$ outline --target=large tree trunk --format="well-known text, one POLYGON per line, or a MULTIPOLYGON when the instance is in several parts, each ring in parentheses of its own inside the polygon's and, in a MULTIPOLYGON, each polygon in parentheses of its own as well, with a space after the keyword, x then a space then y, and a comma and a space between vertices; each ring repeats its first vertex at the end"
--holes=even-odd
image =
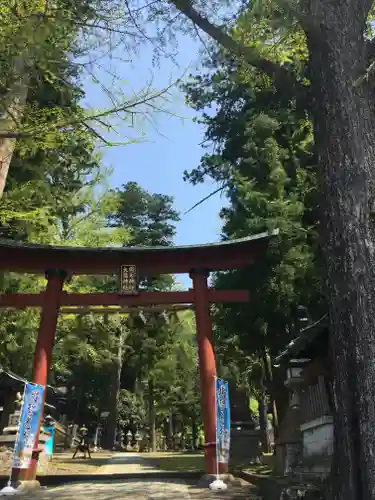
POLYGON ((313 112, 317 158, 321 174, 323 244, 328 276, 328 286, 334 373, 335 417, 335 469, 333 489, 333 499, 368 500, 375 498, 375 397, 375 285, 374 236, 371 215, 374 205, 375 131, 373 114, 374 110, 364 76, 366 71, 365 48, 363 37, 366 17, 372 0, 309 0, 310 14, 319 27, 319 37, 309 37, 310 73, 313 95, 313 112))
POLYGON ((258 399, 259 409, 258 408, 259 416, 259 423, 262 448, 263 453, 270 453, 270 442, 268 428, 267 409, 265 403, 265 393, 266 392, 262 391, 258 399))
POLYGON ((263 359, 261 375, 259 383, 259 394, 258 401, 259 423, 261 439, 262 446, 262 450, 265 454, 270 452, 270 442, 268 428, 267 408, 266 403, 267 399, 266 394, 266 389, 265 384, 267 371, 266 370, 266 365, 263 359))
POLYGON ((12 35, 15 44, 17 56, 9 63, 13 65, 10 71, 5 94, 1 97, 0 108, 0 200, 4 191, 10 165, 17 140, 20 136, 19 131, 23 117, 28 93, 30 79, 33 69, 38 65, 38 57, 41 52, 40 48, 50 36, 53 25, 49 11, 48 2, 32 2, 27 6, 15 2, 14 13, 22 23, 12 35))
POLYGON ((16 59, 10 85, 7 93, 2 99, 2 106, 0 110, 0 198, 2 197, 5 187, 9 169, 16 142, 16 132, 19 127, 22 117, 28 93, 29 75, 29 70, 26 66, 25 61, 25 53, 16 59))
POLYGON ((278 434, 278 428, 279 424, 278 411, 275 395, 275 391, 273 390, 274 380, 272 366, 272 361, 266 349, 263 349, 263 354, 262 358, 264 369, 264 382, 270 396, 270 402, 272 409, 272 421, 274 434, 274 438, 276 438, 278 434))

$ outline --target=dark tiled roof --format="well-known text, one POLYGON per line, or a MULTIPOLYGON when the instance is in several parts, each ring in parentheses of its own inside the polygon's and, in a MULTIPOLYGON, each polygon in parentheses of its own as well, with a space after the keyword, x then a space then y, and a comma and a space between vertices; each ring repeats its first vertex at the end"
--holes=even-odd
POLYGON ((87 252, 91 251, 104 252, 112 251, 126 254, 156 252, 164 252, 166 251, 173 252, 183 251, 191 249, 224 247, 231 246, 236 247, 249 242, 268 238, 279 234, 279 230, 277 229, 270 232, 265 232, 252 235, 243 238, 224 240, 217 242, 191 245, 169 246, 127 246, 125 247, 119 246, 97 247, 99 248, 77 246, 61 245, 52 245, 28 243, 6 239, 0 239, 0 247, 15 248, 21 248, 38 250, 54 250, 87 252))
POLYGON ((253 263, 256 258, 263 253, 270 239, 278 234, 278 229, 238 239, 222 241, 203 245, 143 247, 125 247, 111 246, 104 248, 45 245, 34 244, 0 239, 0 269, 17 272, 43 273, 47 270, 60 269, 73 274, 106 274, 117 273, 123 264, 135 265, 144 276, 151 276, 163 274, 188 273, 193 269, 202 268, 211 271, 243 268, 253 263))

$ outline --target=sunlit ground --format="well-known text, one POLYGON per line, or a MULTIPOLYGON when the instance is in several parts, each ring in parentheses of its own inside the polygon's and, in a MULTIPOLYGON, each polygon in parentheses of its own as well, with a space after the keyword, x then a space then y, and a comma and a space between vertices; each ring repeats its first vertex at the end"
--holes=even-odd
POLYGON ((92 453, 92 459, 84 459, 82 454, 77 454, 77 456, 74 460, 72 459, 73 451, 72 452, 56 453, 50 463, 47 473, 48 475, 83 474, 93 474, 97 473, 100 467, 106 464, 108 460, 113 454, 113 453, 105 451, 102 452, 92 453))
MULTIPOLYGON (((100 451, 102 452, 92 453, 92 459, 84 459, 82 454, 78 454, 77 459, 72 459, 73 452, 56 453, 53 458, 46 473, 49 475, 68 475, 72 474, 77 475, 86 475, 99 473, 101 467, 107 464, 113 453, 106 451, 100 451)), ((159 469, 166 472, 204 472, 204 459, 202 453, 156 452, 158 453, 145 453, 141 455, 147 465, 151 466, 154 469, 159 469)), ((267 466, 259 465, 253 465, 248 463, 231 460, 230 466, 232 470, 240 470, 253 473, 262 474, 268 474, 270 471, 267 466)), ((0 466, 0 476, 8 475, 9 470, 2 470, 0 466)), ((123 472, 126 474, 126 467, 123 472)))
POLYGON ((199 472, 204 471, 204 461, 203 454, 198 453, 194 454, 190 453, 162 453, 150 453, 144 454, 144 459, 155 468, 158 468, 163 471, 174 471, 178 472, 182 471, 189 472, 199 472))
MULTIPOLYGON (((148 453, 143 456, 146 461, 155 468, 158 468, 164 471, 169 471, 204 472, 204 459, 202 453, 177 453, 148 453)), ((229 466, 233 469, 246 471, 261 474, 267 474, 270 472, 269 467, 262 465, 254 465, 241 461, 237 461, 232 459, 229 466)))

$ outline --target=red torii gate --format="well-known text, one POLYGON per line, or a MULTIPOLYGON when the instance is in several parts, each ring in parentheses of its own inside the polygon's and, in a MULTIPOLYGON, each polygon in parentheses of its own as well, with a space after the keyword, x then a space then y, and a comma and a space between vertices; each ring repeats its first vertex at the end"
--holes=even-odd
MULTIPOLYGON (((246 267, 253 263, 265 250, 270 238, 278 232, 263 233, 245 238, 206 245, 170 247, 91 248, 75 247, 63 247, 20 243, 11 241, 0 241, 0 270, 38 274, 45 274, 47 281, 46 291, 34 294, 24 293, 8 294, 0 296, 0 308, 11 308, 41 307, 41 317, 33 364, 32 382, 45 386, 50 368, 57 321, 61 306, 137 306, 177 304, 194 304, 195 310, 202 399, 203 419, 205 438, 205 469, 207 474, 216 474, 216 421, 215 388, 216 366, 213 345, 210 303, 219 302, 245 302, 249 301, 248 290, 217 290, 208 288, 207 279, 211 271, 239 269, 246 267), (162 274, 190 273, 194 288, 187 291, 159 292, 140 292, 134 295, 124 295, 120 293, 67 293, 63 291, 64 280, 70 275, 109 274, 117 273, 124 264, 134 265, 142 276, 156 276, 162 274)), ((35 480, 37 460, 33 460, 29 469, 13 469, 12 480, 35 480)))

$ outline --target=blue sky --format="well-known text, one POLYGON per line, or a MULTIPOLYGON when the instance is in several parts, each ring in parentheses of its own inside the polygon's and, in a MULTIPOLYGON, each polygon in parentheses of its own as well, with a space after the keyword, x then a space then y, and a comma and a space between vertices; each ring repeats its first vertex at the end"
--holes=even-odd
MULTIPOLYGON (((117 137, 112 134, 112 138, 117 141, 124 140, 130 135, 134 137, 144 136, 144 141, 127 145, 100 149, 104 165, 113 169, 110 186, 118 186, 129 181, 135 181, 148 191, 172 195, 175 199, 175 205, 181 214, 181 220, 177 225, 176 245, 213 242, 220 239, 220 220, 218 214, 225 200, 219 195, 214 196, 188 214, 182 214, 198 201, 213 191, 216 186, 210 182, 195 187, 183 181, 183 172, 196 167, 204 151, 200 145, 203 138, 204 128, 192 121, 196 113, 186 106, 183 93, 175 89, 165 108, 169 113, 160 113, 153 117, 155 124, 148 123, 144 120, 135 120, 135 128, 130 128, 128 123, 116 123, 117 137)), ((140 91, 151 80, 154 88, 159 89, 167 87, 169 83, 181 77, 189 69, 193 71, 198 60, 198 44, 185 36, 179 43, 178 67, 170 60, 164 59, 157 68, 152 68, 152 49, 145 47, 132 63, 106 60, 102 65, 103 69, 97 69, 96 74, 101 84, 129 96, 140 91), (114 83, 107 70, 117 74, 122 80, 114 83)), ((95 108, 104 108, 110 104, 100 85, 93 84, 88 77, 85 84, 86 96, 86 104, 95 108)), ((181 277, 185 286, 191 281, 181 277)))

